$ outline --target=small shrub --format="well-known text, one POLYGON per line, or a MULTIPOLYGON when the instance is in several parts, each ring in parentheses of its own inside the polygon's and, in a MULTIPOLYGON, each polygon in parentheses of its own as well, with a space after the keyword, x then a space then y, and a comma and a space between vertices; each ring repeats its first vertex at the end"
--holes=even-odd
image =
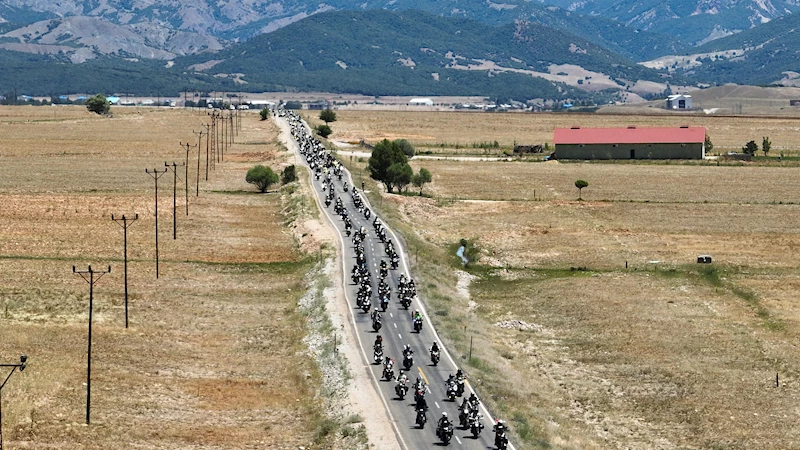
POLYGON ((281 184, 287 184, 293 182, 297 180, 296 170, 294 165, 290 165, 283 169, 281 176, 281 184))
POLYGON ((320 136, 324 138, 327 138, 333 132, 330 126, 326 125, 318 125, 315 129, 316 133, 320 136))

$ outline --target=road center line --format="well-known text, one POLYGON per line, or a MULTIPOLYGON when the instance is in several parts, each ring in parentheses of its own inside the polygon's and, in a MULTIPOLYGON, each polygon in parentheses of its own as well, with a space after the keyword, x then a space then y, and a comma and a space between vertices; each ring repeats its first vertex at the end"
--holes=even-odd
POLYGON ((434 401, 436 402, 434 402, 437 408, 440 409, 441 409, 440 404, 439 406, 438 402, 434 401))

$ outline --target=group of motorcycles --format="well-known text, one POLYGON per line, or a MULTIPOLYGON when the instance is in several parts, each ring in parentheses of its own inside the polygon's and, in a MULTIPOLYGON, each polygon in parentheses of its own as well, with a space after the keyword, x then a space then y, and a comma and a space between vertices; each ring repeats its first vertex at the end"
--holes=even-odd
MULTIPOLYGON (((278 114, 289 122, 293 138, 298 142, 300 154, 304 157, 316 180, 322 180, 325 208, 333 206, 333 210, 343 222, 346 236, 351 237, 355 254, 355 261, 351 273, 351 280, 356 286, 356 306, 366 314, 372 309, 371 317, 372 329, 378 333, 382 328, 382 312, 386 312, 391 301, 392 289, 389 280, 389 270, 398 269, 400 258, 383 224, 375 215, 372 225, 376 237, 384 246, 384 251, 388 260, 381 259, 377 272, 377 292, 378 306, 372 307, 373 281, 365 247, 368 232, 365 226, 357 226, 357 218, 351 216, 341 197, 337 196, 334 179, 342 180, 343 170, 341 163, 316 139, 310 134, 300 118, 294 112, 282 110, 278 114)), ((386 381, 398 380, 394 387, 396 397, 402 400, 409 394, 409 381, 406 373, 414 366, 414 352, 409 343, 403 347, 402 367, 395 377, 395 360, 385 355, 382 338, 379 334, 373 347, 373 363, 383 365, 381 378, 386 381)), ((470 397, 464 399, 458 411, 459 425, 477 438, 484 428, 477 398, 473 392, 470 397)), ((412 386, 416 416, 415 423, 420 428, 424 428, 428 419, 425 393, 431 391, 418 376, 412 386)), ((404 309, 408 310, 417 292, 414 280, 400 273, 396 293, 397 299, 404 309)), ((349 193, 355 211, 367 221, 374 215, 356 188, 349 186, 346 180, 342 183, 342 193, 349 193)), ((457 397, 462 397, 465 391, 465 378, 459 369, 457 376, 451 375, 446 384, 446 396, 453 403, 457 397)), ((444 412, 437 424, 436 435, 446 446, 452 440, 455 426, 444 412)), ((508 447, 507 427, 503 421, 498 421, 493 427, 496 448, 503 450, 508 447)), ((413 311, 411 316, 414 332, 420 333, 423 326, 423 316, 417 311, 413 311)), ((430 350, 430 361, 435 367, 440 361, 439 347, 435 344, 430 350)))

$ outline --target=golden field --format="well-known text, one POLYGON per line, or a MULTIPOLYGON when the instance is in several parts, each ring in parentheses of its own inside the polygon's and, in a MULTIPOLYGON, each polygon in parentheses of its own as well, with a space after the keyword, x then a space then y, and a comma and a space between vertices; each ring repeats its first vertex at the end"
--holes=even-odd
POLYGON ((269 121, 259 122, 257 114, 245 114, 235 143, 205 182, 205 143, 203 149, 199 198, 195 196, 197 149, 190 153, 189 217, 184 210, 183 169, 179 168, 177 208, 177 240, 173 240, 172 173, 159 180, 159 215, 160 277, 156 280, 154 258, 154 181, 144 172, 186 158, 180 142, 198 143, 195 134, 208 119, 204 112, 154 109, 114 108, 114 118, 103 118, 78 107, 0 108, 0 327, 0 363, 14 362, 22 352, 29 355, 28 370, 13 375, 3 391, 3 432, 8 448, 98 449, 163 448, 328 448, 327 440, 317 432, 324 416, 318 395, 319 373, 303 342, 306 321, 296 303, 307 289, 305 277, 315 263, 299 250, 295 237, 284 224, 290 222, 286 193, 257 194, 244 180, 246 170, 259 162, 280 169, 291 157, 277 142, 277 128, 269 121), (73 265, 84 271, 90 263, 94 269, 113 268, 95 285, 92 374, 92 424, 85 427, 88 284, 72 272, 73 265), (122 242, 122 228, 111 220, 111 214, 132 216, 138 212, 139 220, 129 227, 128 241, 131 327, 124 329, 122 242))
MULTIPOLYGON (((798 416, 800 354, 794 343, 800 335, 800 267, 793 253, 800 244, 800 200, 793 183, 800 168, 787 160, 734 165, 698 164, 469 161, 414 159, 411 167, 430 169, 434 181, 423 189, 427 197, 387 195, 375 184, 369 186, 373 200, 408 241, 413 267, 433 320, 466 365, 469 377, 498 417, 508 419, 521 448, 596 449, 766 449, 799 447, 798 416), (464 269, 454 253, 462 237, 479 249, 479 260, 464 269), (715 263, 701 266, 694 261, 699 254, 711 254, 715 263), (577 178, 590 182, 578 202, 577 178)), ((426 117, 396 114, 365 117, 346 111, 332 127, 339 133, 371 139, 407 137, 419 146, 429 142, 484 142, 521 136, 528 123, 528 140, 544 140, 554 126, 571 126, 574 116, 431 113, 426 117)), ((715 118, 704 123, 715 142, 733 143, 769 135, 779 145, 794 149, 793 119, 715 118)), ((582 116, 584 126, 678 120, 671 117, 582 116)))

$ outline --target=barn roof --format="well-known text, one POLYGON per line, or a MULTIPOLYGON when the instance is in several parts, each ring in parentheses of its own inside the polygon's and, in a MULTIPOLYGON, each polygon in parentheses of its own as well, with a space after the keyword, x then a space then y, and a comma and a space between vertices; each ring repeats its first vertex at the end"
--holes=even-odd
POLYGON ((654 144, 681 143, 704 143, 706 131, 705 127, 683 127, 676 128, 638 128, 634 127, 622 128, 582 128, 578 127, 568 128, 555 128, 554 133, 554 144, 635 144, 650 143, 654 144))

